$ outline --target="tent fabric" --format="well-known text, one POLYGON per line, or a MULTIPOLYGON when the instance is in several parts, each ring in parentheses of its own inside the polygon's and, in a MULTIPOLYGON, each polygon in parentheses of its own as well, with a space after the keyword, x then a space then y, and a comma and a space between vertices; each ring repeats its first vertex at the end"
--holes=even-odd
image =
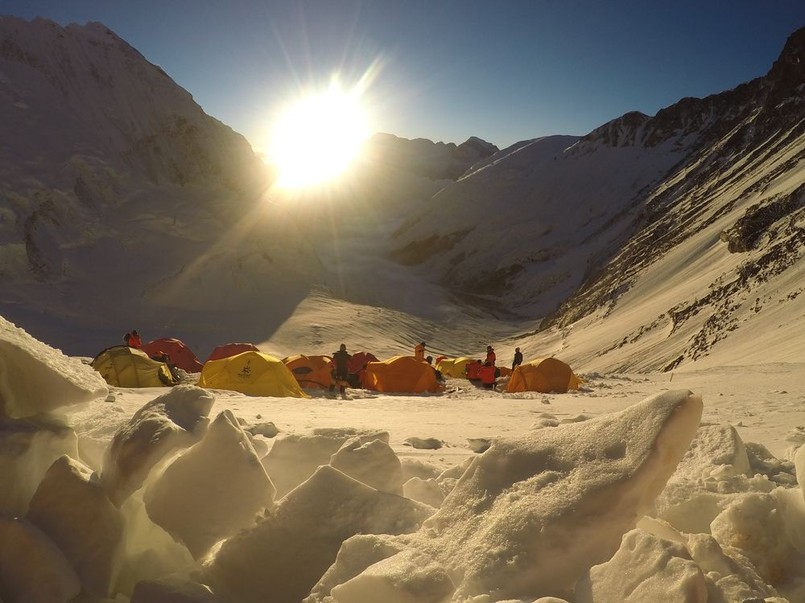
POLYGON ((260 351, 254 344, 248 343, 229 343, 220 345, 213 349, 213 350, 206 362, 213 360, 218 360, 234 356, 246 351, 260 351))
POLYGON ((290 397, 304 398, 309 396, 303 392, 293 374, 281 360, 262 352, 250 350, 236 355, 216 360, 207 361, 204 365, 198 383, 200 387, 230 390, 254 396, 290 397))
POLYGON ((460 357, 456 358, 443 358, 437 363, 436 367, 445 377, 462 378, 466 378, 466 365, 474 358, 464 357, 460 357))
POLYGON ((171 363, 175 366, 190 373, 196 373, 200 372, 202 368, 202 364, 190 348, 181 341, 174 338, 161 338, 149 342, 143 345, 141 349, 150 357, 157 356, 164 353, 168 355, 171 363))
POLYGON ((581 381, 573 372, 569 365, 555 358, 543 358, 534 360, 516 367, 507 385, 506 392, 510 393, 528 391, 535 391, 545 393, 564 393, 572 389, 578 389, 581 381))
POLYGON ((324 355, 315 355, 311 356, 303 355, 294 355, 283 359, 282 361, 291 372, 301 387, 307 389, 328 389, 333 383, 333 378, 332 374, 333 368, 332 357, 324 355))
POLYGON ((127 388, 150 387, 162 387, 175 385, 177 381, 172 375, 168 366, 164 363, 151 359, 144 351, 122 345, 108 348, 99 353, 91 363, 92 368, 99 372, 107 383, 114 386, 127 388))
POLYGON ((358 374, 368 362, 377 362, 378 358, 374 355, 367 352, 360 351, 353 354, 352 355, 348 363, 348 372, 351 374, 358 374))
POLYGON ((441 389, 437 381, 434 369, 426 362, 417 360, 412 356, 397 356, 383 361, 369 362, 362 377, 362 384, 368 389, 380 392, 393 393, 412 393, 437 392, 441 389))

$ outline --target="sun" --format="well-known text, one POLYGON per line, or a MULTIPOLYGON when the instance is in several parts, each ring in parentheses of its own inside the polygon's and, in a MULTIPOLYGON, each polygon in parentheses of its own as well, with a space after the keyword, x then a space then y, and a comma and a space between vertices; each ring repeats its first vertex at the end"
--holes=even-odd
POLYGON ((348 91, 333 83, 326 91, 308 95, 288 107, 279 117, 274 127, 269 150, 269 160, 278 170, 277 186, 285 188, 296 188, 312 186, 332 180, 344 172, 359 153, 364 142, 370 133, 366 112, 361 105, 359 88, 348 91))

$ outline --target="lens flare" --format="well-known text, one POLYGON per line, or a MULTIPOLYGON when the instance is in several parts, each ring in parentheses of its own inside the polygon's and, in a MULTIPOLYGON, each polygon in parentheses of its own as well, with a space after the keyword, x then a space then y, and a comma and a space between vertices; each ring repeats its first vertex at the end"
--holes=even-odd
POLYGON ((285 188, 297 188, 315 185, 332 180, 342 174, 359 153, 364 142, 371 132, 365 110, 361 105, 361 88, 357 86, 351 90, 345 91, 336 83, 332 83, 326 91, 307 95, 287 108, 276 122, 269 151, 269 159, 278 171, 277 186, 285 188))

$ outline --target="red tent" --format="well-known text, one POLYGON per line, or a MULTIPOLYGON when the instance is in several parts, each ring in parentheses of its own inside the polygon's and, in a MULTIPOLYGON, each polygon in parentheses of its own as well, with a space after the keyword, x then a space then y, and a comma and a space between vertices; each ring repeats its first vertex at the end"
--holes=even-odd
POLYGON ((377 362, 378 358, 372 354, 367 352, 355 352, 351 357, 348 363, 348 372, 351 374, 358 374, 368 362, 377 362))
POLYGON ((260 351, 254 344, 248 343, 230 343, 216 346, 206 361, 217 360, 234 356, 246 351, 260 351))
POLYGON ((153 358, 158 357, 164 354, 168 355, 170 363, 177 367, 190 373, 196 373, 202 371, 202 365, 192 350, 181 341, 173 338, 162 338, 154 340, 142 345, 142 349, 148 356, 153 358))

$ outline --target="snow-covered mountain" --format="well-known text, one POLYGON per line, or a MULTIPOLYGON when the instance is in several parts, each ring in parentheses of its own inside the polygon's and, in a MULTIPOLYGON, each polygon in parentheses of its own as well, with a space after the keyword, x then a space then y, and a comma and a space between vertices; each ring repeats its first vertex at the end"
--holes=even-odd
MULTIPOLYGON (((60 26, 48 20, 1 17, 0 22, 0 235, 1 313, 66 350, 88 354, 120 341, 110 334, 142 325, 173 331, 180 337, 208 326, 214 340, 223 336, 208 318, 215 313, 240 315, 243 322, 260 319, 277 283, 289 291, 306 291, 309 271, 315 274, 315 262, 303 237, 295 236, 295 224, 267 218, 265 197, 270 175, 244 138, 202 111, 192 98, 160 69, 101 24, 60 26)), ((246 337, 233 323, 231 337, 246 337)))
POLYGON ((339 272, 334 278, 329 254, 340 251, 339 232, 332 231, 330 214, 362 217, 358 229, 378 233, 376 214, 382 207, 385 222, 414 202, 422 202, 476 161, 498 150, 477 138, 460 145, 405 140, 379 135, 368 143, 365 163, 357 168, 350 186, 323 199, 282 199, 270 192, 271 174, 243 137, 208 115, 165 73, 100 23, 62 27, 44 18, 32 21, 0 16, 0 271, 5 285, 0 293, 0 313, 65 351, 89 355, 120 341, 121 333, 132 328, 189 339, 202 349, 227 340, 266 340, 312 289, 344 284, 339 272))
POLYGON ((746 347, 747 360, 766 361, 786 356, 784 340, 805 338, 805 262, 805 102, 805 28, 793 34, 768 74, 736 88, 704 99, 685 99, 651 117, 632 112, 606 124, 579 140, 557 137, 536 140, 476 170, 439 192, 431 205, 398 230, 396 258, 435 273, 447 287, 473 294, 483 293, 506 304, 504 309, 531 317, 547 316, 539 332, 521 341, 535 353, 560 353, 577 364, 608 369, 666 370, 713 353, 724 339, 746 347), (574 347, 572 330, 584 328, 601 331, 595 350, 574 347), (626 314, 629 320, 608 320, 626 314))
POLYGON ((801 349, 804 341, 803 251, 804 29, 795 33, 768 74, 730 91, 703 99, 685 99, 652 117, 631 112, 580 138, 560 135, 527 140, 502 150, 474 137, 460 145, 376 135, 340 188, 287 195, 271 189, 271 176, 243 137, 205 113, 182 88, 101 24, 61 27, 49 21, 0 18, 0 313, 41 339, 74 354, 92 355, 133 327, 151 335, 185 338, 202 355, 216 343, 251 340, 279 353, 330 353, 343 334, 327 324, 356 320, 356 339, 395 341, 396 348, 376 352, 402 352, 424 337, 443 353, 463 353, 467 346, 496 341, 503 349, 520 345, 529 356, 556 354, 585 370, 614 369, 658 370, 689 362, 717 362, 720 341, 747 347, 747 358, 775 359, 782 333, 801 349), (597 338, 574 338, 579 329, 596 330, 597 338))

